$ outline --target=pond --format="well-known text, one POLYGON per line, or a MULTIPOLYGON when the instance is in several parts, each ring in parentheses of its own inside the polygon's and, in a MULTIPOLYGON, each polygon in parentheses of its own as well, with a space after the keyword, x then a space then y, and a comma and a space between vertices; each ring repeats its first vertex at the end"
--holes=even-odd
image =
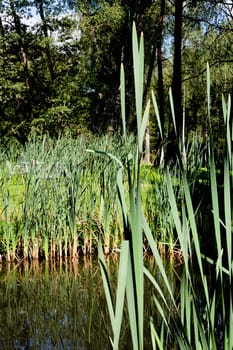
MULTIPOLYGON (((97 259, 80 259, 75 262, 67 261, 44 263, 27 263, 16 265, 0 265, 0 349, 9 350, 13 349, 22 350, 31 349, 50 350, 61 349, 100 350, 111 349, 109 338, 111 334, 111 329, 99 267, 97 259)), ((132 349, 127 319, 125 315, 126 320, 122 328, 122 337, 120 349, 132 349)), ((152 292, 149 288, 145 288, 146 292, 145 318, 148 319, 153 312, 152 297, 152 292)), ((108 265, 113 283, 116 279, 118 260, 110 257, 108 265)), ((145 349, 151 349, 149 329, 145 329, 145 349)), ((156 265, 152 262, 148 262, 151 268, 156 274, 156 265)), ((171 277, 174 281, 174 289, 177 284, 175 274, 171 272, 171 277)))

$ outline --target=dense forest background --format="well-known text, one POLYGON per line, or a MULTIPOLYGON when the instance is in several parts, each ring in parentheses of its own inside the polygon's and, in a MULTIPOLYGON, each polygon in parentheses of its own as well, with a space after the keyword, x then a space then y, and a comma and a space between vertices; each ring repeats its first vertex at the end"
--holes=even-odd
MULTIPOLYGON (((169 104, 169 87, 172 89, 177 127, 180 133, 184 125, 188 135, 199 135, 201 140, 206 137, 207 123, 206 82, 206 65, 208 61, 211 69, 211 101, 212 129, 217 140, 221 141, 223 126, 221 107, 222 94, 226 97, 233 89, 233 1, 163 0, 101 0, 97 1, 75 0, 2 0, 0 4, 0 123, 1 140, 5 140, 13 137, 23 144, 27 141, 28 135, 48 133, 52 138, 68 133, 75 136, 81 133, 90 134, 112 132, 121 128, 120 104, 120 64, 124 63, 126 82, 126 101, 128 130, 134 131, 134 91, 132 61, 132 22, 136 22, 138 33, 143 32, 145 40, 145 78, 144 101, 149 97, 152 87, 157 98, 162 125, 171 141, 174 137, 169 104)), ((154 115, 151 111, 150 130, 154 140, 151 147, 157 148, 160 141, 154 115)))

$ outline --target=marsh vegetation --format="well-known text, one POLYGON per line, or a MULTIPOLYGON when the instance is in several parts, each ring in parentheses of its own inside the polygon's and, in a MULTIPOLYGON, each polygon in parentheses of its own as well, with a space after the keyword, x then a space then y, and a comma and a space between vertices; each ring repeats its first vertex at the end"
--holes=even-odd
MULTIPOLYGON (((91 81, 85 90, 80 82, 78 91, 97 96, 86 100, 90 114, 82 113, 78 124, 74 116, 68 123, 69 116, 73 114, 72 104, 73 82, 70 83, 69 108, 64 105, 62 95, 54 93, 54 74, 50 53, 51 43, 46 41, 50 92, 50 100, 57 104, 45 106, 41 123, 37 113, 34 119, 33 109, 38 108, 41 102, 33 101, 36 95, 28 75, 28 66, 24 37, 28 33, 20 30, 20 21, 12 0, 10 8, 19 40, 17 48, 24 53, 24 83, 13 85, 12 92, 18 87, 17 103, 22 99, 20 114, 15 107, 15 96, 4 101, 4 111, 9 111, 11 122, 5 117, 3 123, 4 136, 1 141, 0 168, 0 267, 7 265, 10 271, 12 262, 18 264, 2 282, 4 291, 17 291, 18 277, 11 283, 10 279, 19 266, 23 275, 38 261, 45 263, 45 276, 49 260, 52 267, 59 261, 59 274, 55 273, 55 282, 50 284, 49 279, 39 274, 39 283, 34 274, 31 292, 41 282, 41 290, 56 290, 63 270, 63 261, 76 264, 71 269, 74 275, 81 257, 97 255, 102 279, 98 278, 98 285, 103 286, 100 293, 95 287, 89 303, 93 306, 93 300, 106 300, 103 321, 107 327, 93 323, 104 331, 104 339, 109 338, 108 346, 115 350, 127 347, 134 350, 153 349, 233 349, 233 334, 230 329, 233 322, 232 285, 233 262, 232 227, 232 142, 233 138, 231 100, 228 94, 230 75, 225 80, 221 104, 213 100, 211 92, 211 71, 209 63, 200 75, 203 90, 201 106, 195 100, 195 87, 189 86, 191 93, 182 93, 190 101, 182 111, 181 51, 182 35, 183 1, 175 1, 174 44, 174 58, 172 86, 167 92, 166 119, 163 85, 160 78, 158 100, 155 93, 145 86, 145 76, 150 74, 149 66, 144 70, 145 57, 143 35, 139 36, 134 22, 132 33, 132 48, 126 61, 127 65, 121 64, 119 97, 117 92, 115 108, 107 123, 102 122, 112 100, 108 100, 107 84, 104 91, 106 105, 102 105, 103 92, 92 89, 91 81), (156 133, 157 152, 148 159, 148 142, 150 129, 156 133), (177 280, 171 279, 167 267, 168 259, 171 267, 177 262, 183 266, 177 280), (108 264, 108 258, 113 255, 118 257, 116 270, 112 271, 108 264), (188 118, 193 106, 195 121, 186 136, 188 118), (144 255, 149 255, 156 269, 148 268, 144 255), (78 127, 69 137, 68 125, 78 127), (100 125, 105 127, 105 133, 97 137, 100 125), (147 314, 147 290, 150 295, 150 308, 147 314), (18 114, 21 119, 19 128, 13 117, 18 114), (115 116, 121 114, 121 122, 115 122, 115 116), (24 98, 19 95, 26 91, 24 98)), ((74 331, 73 343, 65 342, 53 331, 55 348, 63 347, 79 347, 75 316, 78 311, 75 302, 75 294, 70 293, 80 284, 76 278, 61 294, 66 302, 65 308, 75 314, 68 321, 65 312, 57 318, 58 324, 62 323, 62 332, 68 327, 74 331)), ((42 306, 56 319, 57 304, 49 305, 50 296, 45 296, 41 293, 42 306)), ((1 26, 2 52, 7 48, 6 27, 1 26)), ((20 300, 29 293, 29 282, 25 279, 26 287, 19 296, 20 300)), ((164 19, 164 1, 160 2, 160 18, 164 19)), ((29 307, 14 307, 23 316, 29 307)), ((88 347, 91 339, 91 328, 88 322, 88 347)), ((43 324, 44 319, 39 311, 38 323, 43 324)), ((84 30, 82 46, 89 36, 84 30)), ((3 292, 5 306, 10 295, 3 292)), ((158 74, 162 74, 160 62, 158 57, 158 74)), ((86 104, 80 98, 80 111, 86 104)), ((44 21, 44 36, 47 36, 46 21, 44 21)), ((89 314, 92 323, 94 319, 93 309, 89 314)), ((43 0, 39 13, 43 18, 43 0)), ((9 313, 8 325, 11 325, 11 307, 9 313)), ((43 344, 51 338, 43 335, 43 344)), ((114 67, 114 73, 119 66, 118 60, 114 67)), ((98 12, 91 18, 98 19, 98 12)), ((213 31, 214 41, 218 33, 213 31)), ((37 344, 39 334, 33 341, 37 344)), ((33 325, 34 320, 30 318, 29 323, 33 325)))

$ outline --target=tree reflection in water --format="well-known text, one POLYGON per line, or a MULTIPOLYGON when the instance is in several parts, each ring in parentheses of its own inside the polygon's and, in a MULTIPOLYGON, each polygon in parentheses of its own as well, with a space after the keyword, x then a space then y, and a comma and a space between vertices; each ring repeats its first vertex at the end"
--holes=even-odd
MULTIPOLYGON (((0 349, 9 350, 13 349, 22 350, 34 349, 47 350, 63 349, 70 350, 98 350, 110 350, 111 346, 109 338, 111 334, 111 329, 99 266, 97 259, 85 259, 79 258, 76 262, 66 261, 43 263, 26 263, 18 265, 0 265, 0 349)), ((120 349, 132 349, 127 318, 125 314, 125 321, 122 327, 120 349)), ((146 289, 145 317, 149 319, 153 306, 151 302, 152 291, 146 289)), ((113 285, 116 279, 118 260, 110 259, 108 266, 111 273, 113 285)), ((151 349, 149 332, 145 340, 145 349, 151 349)))

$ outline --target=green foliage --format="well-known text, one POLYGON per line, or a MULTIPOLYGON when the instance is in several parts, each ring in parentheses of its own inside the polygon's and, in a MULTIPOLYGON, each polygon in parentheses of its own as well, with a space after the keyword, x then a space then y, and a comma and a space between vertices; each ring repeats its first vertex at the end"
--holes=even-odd
MULTIPOLYGON (((145 41, 145 68, 143 76, 144 84, 143 103, 152 85, 156 95, 160 95, 156 88, 160 88, 156 73, 159 68, 156 55, 160 55, 163 70, 161 78, 164 86, 164 96, 163 109, 159 104, 159 110, 164 111, 161 116, 164 127, 164 138, 168 134, 170 112, 166 102, 174 68, 170 56, 173 50, 174 26, 174 5, 167 3, 162 14, 162 2, 146 1, 140 3, 129 1, 74 2, 50 1, 14 1, 1 3, 2 10, 0 20, 0 92, 1 136, 14 137, 24 144, 31 132, 39 134, 46 132, 56 137, 69 131, 75 135, 88 131, 97 132, 114 131, 121 127, 120 112, 119 74, 121 62, 125 66, 125 108, 127 116, 126 124, 129 130, 136 130, 134 115, 133 86, 131 36, 133 19, 137 25, 138 33, 144 31, 145 41), (32 21, 32 12, 36 12, 40 20, 30 26, 28 20, 32 21), (158 53, 160 33, 162 42, 162 51, 158 53), (163 15, 163 29, 159 27, 163 15)), ((197 132, 199 137, 205 142, 206 119, 205 95, 198 86, 204 84, 206 60, 213 68, 211 90, 212 110, 216 116, 212 121, 216 139, 223 145, 223 124, 218 112, 221 105, 221 93, 228 94, 232 89, 232 79, 231 60, 232 55, 231 38, 231 18, 225 5, 217 2, 196 2, 190 1, 185 3, 183 14, 182 84, 183 92, 183 104, 185 115, 185 127, 187 134, 197 132)), ((157 125, 151 121, 150 126, 151 130, 153 153, 157 155, 160 139, 157 134, 157 125)))

